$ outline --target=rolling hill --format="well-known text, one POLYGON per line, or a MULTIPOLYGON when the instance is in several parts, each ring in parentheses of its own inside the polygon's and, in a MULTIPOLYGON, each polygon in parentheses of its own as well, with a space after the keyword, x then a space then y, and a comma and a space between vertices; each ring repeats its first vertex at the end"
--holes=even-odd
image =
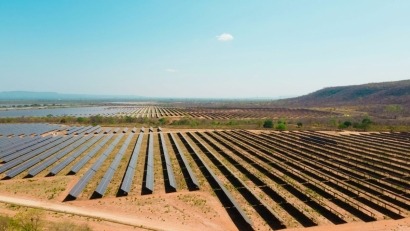
POLYGON ((353 106, 358 105, 386 105, 391 104, 410 105, 410 80, 403 80, 401 81, 387 82, 363 84, 363 85, 340 86, 336 87, 328 87, 303 96, 282 100, 280 100, 280 103, 292 106, 314 107, 321 106, 319 107, 328 106, 349 105, 353 106))

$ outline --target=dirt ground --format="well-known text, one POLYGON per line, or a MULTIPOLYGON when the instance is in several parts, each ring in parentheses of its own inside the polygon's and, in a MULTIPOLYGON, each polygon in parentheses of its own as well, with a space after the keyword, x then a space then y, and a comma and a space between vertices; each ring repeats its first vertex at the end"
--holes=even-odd
MULTIPOLYGON (((45 215, 46 220, 58 221, 63 220, 68 217, 82 217, 82 219, 70 219, 79 224, 85 223, 95 230, 139 230, 135 228, 140 228, 154 230, 236 230, 236 228, 227 214, 216 198, 206 193, 200 192, 180 192, 169 194, 128 197, 111 197, 95 200, 80 200, 68 202, 61 202, 62 195, 65 195, 63 191, 53 199, 49 199, 48 195, 38 196, 43 193, 38 190, 30 190, 26 187, 19 187, 20 190, 9 193, 1 189, 0 198, 0 202, 5 203, 0 208, 0 213, 13 215, 15 206, 24 206, 43 209, 52 212, 45 215)), ((4 183, 1 187, 5 188, 4 183)))

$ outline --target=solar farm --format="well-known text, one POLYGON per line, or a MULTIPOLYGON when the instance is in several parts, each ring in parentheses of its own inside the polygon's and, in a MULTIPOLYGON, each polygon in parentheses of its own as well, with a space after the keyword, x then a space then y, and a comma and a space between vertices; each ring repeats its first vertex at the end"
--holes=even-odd
POLYGON ((98 115, 109 117, 123 117, 128 116, 136 118, 152 118, 175 117, 185 117, 209 119, 235 119, 258 118, 280 118, 286 116, 290 119, 295 118, 316 118, 332 116, 338 114, 329 112, 310 109, 294 108, 295 109, 285 108, 255 108, 251 109, 247 108, 232 108, 226 109, 222 108, 174 107, 140 106, 112 106, 106 107, 101 106, 97 107, 58 108, 50 109, 16 109, 0 110, 0 118, 25 117, 65 116, 86 117, 98 115))
MULTIPOLYGON (((185 226, 173 226, 177 218, 183 225, 209 230, 276 230, 307 227, 334 227, 349 223, 368 223, 386 220, 401 220, 410 216, 410 132, 335 132, 301 131, 205 130, 181 130, 161 128, 130 127, 70 126, 44 124, 0 125, 0 191, 23 195, 30 194, 37 187, 41 188, 38 198, 73 206, 86 206, 132 213, 143 221, 161 218, 160 226, 151 225, 152 230, 168 226, 177 229, 185 226), (138 210, 149 207, 153 202, 158 210, 138 210), (175 203, 186 203, 182 211, 175 203), (54 184, 60 184, 60 190, 54 190, 54 184), (18 183, 26 187, 16 189, 18 183)), ((126 113, 133 115, 177 114, 177 110, 152 107, 146 107, 139 114, 132 110, 126 113)))

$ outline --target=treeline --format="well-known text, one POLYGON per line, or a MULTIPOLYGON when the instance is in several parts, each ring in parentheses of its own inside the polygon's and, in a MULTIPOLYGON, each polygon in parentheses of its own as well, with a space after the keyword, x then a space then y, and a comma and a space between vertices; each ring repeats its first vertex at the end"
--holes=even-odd
POLYGON ((170 117, 164 118, 137 118, 128 116, 120 117, 108 117, 96 115, 95 116, 85 117, 28 117, 6 118, 0 118, 0 123, 45 123, 73 125, 128 126, 134 126, 138 127, 145 126, 165 126, 171 128, 187 128, 210 129, 272 129, 280 131, 291 130, 340 130, 363 131, 410 131, 410 121, 394 120, 386 120, 374 117, 365 116, 359 117, 335 117, 313 118, 300 118, 260 119, 233 119, 213 120, 187 117, 177 118, 170 117))

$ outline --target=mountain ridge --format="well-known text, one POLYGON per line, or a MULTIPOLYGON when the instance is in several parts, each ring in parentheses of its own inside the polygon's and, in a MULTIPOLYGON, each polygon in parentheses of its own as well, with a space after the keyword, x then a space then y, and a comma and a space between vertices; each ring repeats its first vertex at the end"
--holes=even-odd
POLYGON ((279 102, 293 106, 335 106, 342 105, 377 104, 399 104, 406 105, 410 104, 410 79, 408 80, 392 81, 388 82, 370 83, 358 85, 339 86, 333 87, 327 87, 305 95, 288 99, 281 100, 279 102))

